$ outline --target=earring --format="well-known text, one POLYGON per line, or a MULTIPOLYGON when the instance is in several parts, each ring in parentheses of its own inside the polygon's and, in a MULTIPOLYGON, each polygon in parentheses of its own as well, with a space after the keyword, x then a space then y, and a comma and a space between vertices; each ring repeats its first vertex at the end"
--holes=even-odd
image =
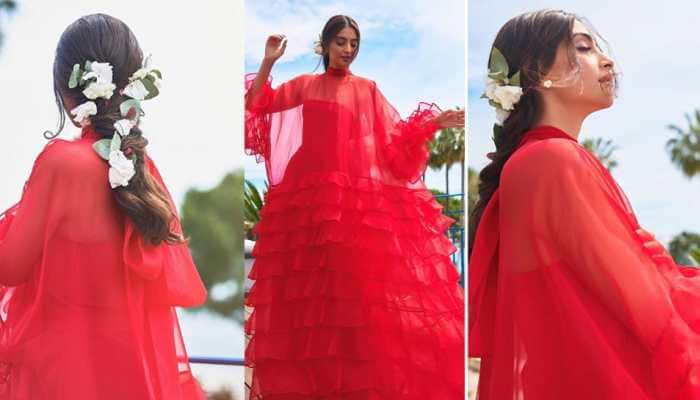
POLYGON ((550 80, 546 80, 543 82, 543 86, 548 89, 549 88, 552 86, 552 81, 550 80))

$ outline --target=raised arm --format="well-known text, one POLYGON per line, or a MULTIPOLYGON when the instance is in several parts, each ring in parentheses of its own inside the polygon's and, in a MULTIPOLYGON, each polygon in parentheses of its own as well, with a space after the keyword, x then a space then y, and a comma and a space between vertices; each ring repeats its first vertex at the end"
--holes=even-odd
POLYGON ((283 55, 286 48, 287 40, 285 36, 277 34, 269 36, 266 42, 265 55, 262 61, 258 72, 248 91, 250 97, 255 98, 262 88, 268 82, 272 68, 275 62, 283 55))
POLYGON ((413 182, 419 180, 426 167, 428 158, 427 141, 432 139, 436 131, 440 129, 464 127, 464 110, 452 110, 442 111, 436 104, 419 103, 418 108, 406 119, 402 119, 399 114, 383 95, 375 83, 371 88, 375 111, 375 120, 374 129, 377 135, 379 143, 379 154, 395 177, 413 182))

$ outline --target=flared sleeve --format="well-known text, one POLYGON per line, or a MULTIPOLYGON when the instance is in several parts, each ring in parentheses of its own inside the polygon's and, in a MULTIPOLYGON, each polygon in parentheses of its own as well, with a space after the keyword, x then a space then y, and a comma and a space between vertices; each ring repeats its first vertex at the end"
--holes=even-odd
POLYGON ((425 170, 429 156, 427 142, 432 139, 439 126, 433 120, 441 111, 437 105, 429 103, 421 102, 408 118, 402 119, 397 111, 387 100, 373 81, 372 88, 372 93, 375 110, 375 125, 374 129, 378 136, 380 147, 378 151, 385 164, 396 178, 408 180, 413 183, 420 179, 425 170))
POLYGON ((308 80, 308 76, 302 75, 282 84, 276 88, 272 88, 272 77, 269 77, 255 96, 250 93, 257 74, 252 73, 245 76, 245 128, 244 147, 247 154, 256 156, 256 160, 260 162, 265 158, 269 158, 272 140, 271 133, 273 126, 272 114, 281 112, 299 106, 302 102, 302 90, 304 83, 308 80))
POLYGON ((79 192, 81 175, 79 167, 80 160, 70 160, 70 154, 64 154, 65 141, 55 140, 48 143, 36 159, 29 177, 25 184, 20 202, 3 213, 0 217, 0 285, 14 286, 26 281, 40 260, 44 246, 62 216, 79 206, 73 193, 79 192), (67 161, 65 155, 69 156, 67 161))
MULTIPOLYGON (((130 219, 125 216, 125 235, 123 253, 124 260, 127 266, 148 282, 148 298, 154 303, 190 307, 203 304, 206 300, 207 293, 193 260, 186 241, 181 243, 173 244, 163 242, 154 246, 146 243, 130 219)), ((167 195, 173 218, 171 222, 171 229, 174 233, 184 236, 175 204, 160 174, 153 161, 147 155, 145 164, 151 176, 161 187, 167 195)))
POLYGON ((500 240, 501 265, 507 258, 510 271, 523 276, 539 268, 560 269, 570 276, 624 327, 636 341, 651 354, 651 373, 658 400, 700 399, 700 337, 696 329, 700 328, 700 320, 676 296, 671 282, 681 275, 678 269, 667 265, 659 265, 645 249, 644 240, 637 232, 636 221, 630 218, 614 182, 597 160, 574 141, 565 139, 536 141, 517 152, 504 168, 500 185, 501 232, 517 232, 526 229, 534 244, 511 240, 505 235, 500 240))

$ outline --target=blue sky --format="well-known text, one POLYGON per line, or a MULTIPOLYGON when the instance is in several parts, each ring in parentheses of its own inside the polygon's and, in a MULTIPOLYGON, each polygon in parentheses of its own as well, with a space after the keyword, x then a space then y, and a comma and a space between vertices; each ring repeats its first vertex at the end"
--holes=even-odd
POLYGON ((502 0, 495 3, 482 0, 470 0, 469 5, 468 117, 470 130, 468 149, 469 164, 478 169, 486 164, 485 154, 494 148, 490 138, 494 118, 493 110, 479 97, 483 91, 487 59, 496 32, 509 18, 523 12, 546 8, 559 8, 586 17, 609 43, 616 61, 623 71, 619 95, 613 107, 592 115, 584 124, 580 138, 601 137, 612 139, 619 147, 615 154, 620 164, 612 173, 631 201, 642 226, 655 233, 660 240, 667 241, 682 230, 700 231, 700 179, 688 180, 671 163, 664 146, 666 141, 674 135, 666 126, 671 123, 686 127, 684 114, 700 106, 700 81, 696 79, 700 64, 700 55, 697 37, 697 16, 700 6, 694 1, 665 1, 662 6, 657 2, 614 2, 595 0, 576 1, 502 0))
MULTIPOLYGON (((256 72, 263 55, 265 40, 269 34, 280 33, 288 36, 287 52, 276 64, 272 73, 275 86, 299 74, 313 72, 320 58, 313 53, 313 44, 328 18, 336 14, 351 15, 359 24, 362 36, 361 50, 351 69, 353 73, 375 80, 388 99, 404 117, 408 116, 420 101, 436 102, 443 109, 465 105, 465 16, 464 1, 446 0, 438 2, 388 0, 384 1, 303 1, 276 0, 263 2, 247 1, 245 5, 245 72, 256 72)), ((244 164, 247 178, 260 183, 264 177, 264 164, 256 164, 253 157, 246 157, 244 164)), ((428 187, 444 190, 444 172, 429 171, 426 177, 428 187)), ((450 175, 451 193, 459 186, 460 176, 459 167, 454 167, 450 175)), ((316 73, 324 71, 321 64, 316 73)))

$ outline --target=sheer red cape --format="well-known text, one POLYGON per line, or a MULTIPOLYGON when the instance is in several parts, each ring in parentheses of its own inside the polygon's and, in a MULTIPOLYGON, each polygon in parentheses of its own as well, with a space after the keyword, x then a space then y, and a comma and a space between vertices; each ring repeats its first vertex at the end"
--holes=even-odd
POLYGON ((482 359, 478 396, 479 400, 500 399, 542 400, 553 399, 650 399, 677 400, 700 399, 700 279, 696 269, 683 267, 651 257, 637 231, 639 224, 626 197, 603 165, 573 138, 559 129, 543 125, 528 132, 503 169, 499 188, 488 203, 479 225, 469 265, 469 355, 482 359))
MULTIPOLYGON (((246 150, 265 163, 270 185, 256 230, 257 238, 250 278, 255 280, 245 303, 254 309, 245 326, 250 341, 246 349, 246 364, 253 369, 251 397, 269 400, 314 399, 464 399, 464 296, 456 269, 449 256, 456 250, 444 233, 452 223, 420 179, 428 157, 426 145, 439 127, 432 121, 439 108, 424 103, 405 121, 385 99, 374 82, 333 68, 322 74, 300 76, 273 89, 269 81, 255 98, 246 95, 246 150)), ((247 75, 246 83, 249 90, 256 75, 247 75)))
MULTIPOLYGON (((52 140, 37 158, 19 203, 0 215, 0 399, 113 400, 136 399, 201 400, 204 395, 191 373, 174 306, 192 306, 201 304, 206 299, 206 293, 186 244, 148 246, 127 216, 117 206, 108 183, 108 164, 98 156, 91 146, 99 136, 88 127, 83 129, 81 138, 74 141, 52 140)), ((147 167, 151 175, 165 188, 162 179, 151 160, 147 158, 147 167)), ((182 232, 176 217, 172 229, 182 232)))

